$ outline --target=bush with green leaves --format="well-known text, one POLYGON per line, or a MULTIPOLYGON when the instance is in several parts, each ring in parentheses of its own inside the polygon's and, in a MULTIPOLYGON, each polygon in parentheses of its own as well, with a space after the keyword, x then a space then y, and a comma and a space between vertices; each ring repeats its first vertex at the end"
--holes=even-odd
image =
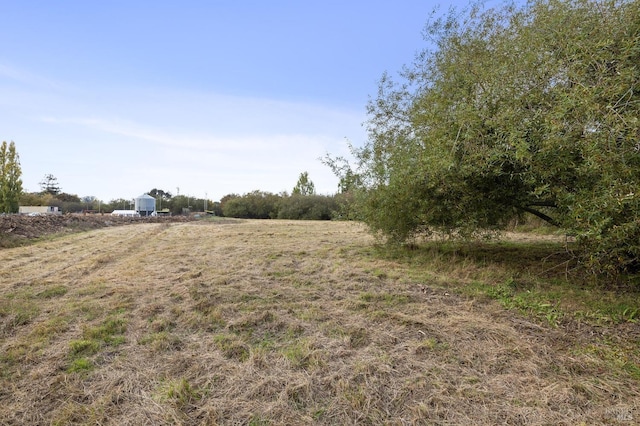
POLYGON ((391 241, 402 242, 435 230, 470 235, 502 228, 516 217, 532 214, 576 236, 584 251, 585 264, 599 274, 640 273, 640 192, 640 2, 623 0, 534 0, 520 6, 511 3, 489 10, 474 4, 463 13, 453 10, 447 16, 429 21, 424 34, 431 47, 418 55, 412 65, 405 66, 398 83, 383 75, 377 96, 368 105, 368 142, 354 152, 357 161, 358 189, 358 215, 376 232, 382 233, 391 241))
POLYGON ((278 207, 281 196, 270 193, 256 190, 242 196, 234 195, 226 196, 222 201, 222 212, 225 217, 243 218, 252 219, 266 219, 278 217, 278 207))
POLYGON ((280 202, 277 218, 282 219, 305 220, 329 220, 333 218, 334 214, 338 209, 338 205, 334 196, 314 195, 303 195, 295 194, 288 197, 283 197, 280 202))

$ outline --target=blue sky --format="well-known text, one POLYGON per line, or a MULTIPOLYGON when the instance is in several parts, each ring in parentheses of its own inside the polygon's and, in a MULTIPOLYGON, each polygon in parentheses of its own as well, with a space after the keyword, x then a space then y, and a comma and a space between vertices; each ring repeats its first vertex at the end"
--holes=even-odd
POLYGON ((384 71, 396 72, 425 46, 421 32, 436 2, 413 0, 371 1, 257 1, 230 0, 140 1, 58 1, 0 0, 2 35, 0 42, 0 140, 14 141, 20 154, 25 191, 38 191, 45 173, 56 176, 63 191, 81 196, 92 195, 106 201, 116 198, 133 198, 153 188, 216 200, 227 194, 260 190, 272 192, 291 191, 301 172, 307 171, 318 192, 329 195, 337 190, 337 179, 318 159, 326 153, 346 154, 346 139, 359 146, 365 140, 366 101, 377 91, 377 82, 384 71))

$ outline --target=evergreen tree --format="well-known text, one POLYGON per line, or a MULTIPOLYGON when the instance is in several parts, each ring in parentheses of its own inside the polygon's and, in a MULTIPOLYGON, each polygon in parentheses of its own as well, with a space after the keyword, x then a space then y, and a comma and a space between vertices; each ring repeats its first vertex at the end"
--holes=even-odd
POLYGON ((55 176, 51 174, 46 174, 40 184, 42 192, 51 194, 51 195, 55 196, 61 193, 61 189, 55 176))

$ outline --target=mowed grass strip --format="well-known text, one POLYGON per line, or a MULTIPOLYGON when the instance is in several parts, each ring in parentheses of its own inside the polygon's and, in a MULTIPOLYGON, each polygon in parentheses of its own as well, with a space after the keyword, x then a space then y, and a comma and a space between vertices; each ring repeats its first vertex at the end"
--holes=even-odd
POLYGON ((564 241, 551 239, 465 245, 429 243, 394 253, 381 250, 358 223, 338 222, 240 221, 226 223, 204 221, 167 226, 149 224, 87 232, 0 251, 0 276, 0 419, 7 424, 442 424, 626 424, 640 419, 639 334, 631 296, 606 292, 609 303, 588 298, 597 288, 570 282, 562 255, 564 241))

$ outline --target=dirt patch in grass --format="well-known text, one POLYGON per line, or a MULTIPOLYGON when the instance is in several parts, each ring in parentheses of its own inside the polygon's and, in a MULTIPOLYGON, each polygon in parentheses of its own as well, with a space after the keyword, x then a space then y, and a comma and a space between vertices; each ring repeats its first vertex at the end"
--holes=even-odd
POLYGON ((453 273, 450 288, 442 271, 434 275, 410 273, 406 262, 372 255, 373 241, 357 223, 333 222, 245 221, 232 223, 139 224, 134 226, 105 228, 0 251, 0 417, 2 424, 398 424, 632 424, 640 420, 637 323, 592 327, 587 331, 549 325, 515 310, 508 310, 496 301, 457 292, 459 276, 453 273))

